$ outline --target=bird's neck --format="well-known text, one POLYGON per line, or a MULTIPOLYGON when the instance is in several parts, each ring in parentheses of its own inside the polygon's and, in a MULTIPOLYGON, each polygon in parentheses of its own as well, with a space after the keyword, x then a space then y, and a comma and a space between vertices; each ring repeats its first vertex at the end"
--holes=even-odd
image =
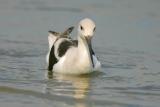
POLYGON ((78 38, 78 54, 80 59, 79 59, 82 64, 84 64, 89 67, 92 67, 92 63, 90 54, 89 49, 87 42, 84 38, 79 35, 78 38))

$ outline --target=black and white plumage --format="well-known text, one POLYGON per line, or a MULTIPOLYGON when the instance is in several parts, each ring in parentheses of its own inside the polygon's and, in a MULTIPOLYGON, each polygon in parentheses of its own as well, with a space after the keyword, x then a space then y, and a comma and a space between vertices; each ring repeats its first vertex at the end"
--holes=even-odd
POLYGON ((48 64, 48 70, 51 71, 53 70, 54 63, 55 65, 58 61, 59 57, 62 57, 65 53, 69 47, 70 46, 71 46, 70 42, 66 41, 67 39, 71 39, 69 36, 69 35, 72 31, 74 28, 75 27, 71 27, 69 28, 62 33, 57 32, 53 31, 49 31, 49 35, 50 34, 48 37, 49 45, 49 52, 48 52, 46 60, 48 64), (55 51, 56 42, 60 40, 65 40, 61 43, 59 43, 57 52, 58 56, 55 56, 55 53, 56 49, 55 51))
POLYGON ((69 35, 73 29, 73 27, 72 27, 68 29, 63 33, 59 33, 51 31, 49 31, 48 42, 49 40, 49 51, 46 58, 48 66, 48 70, 51 71, 52 71, 65 74, 78 74, 76 75, 82 74, 86 74, 91 72, 100 70, 101 65, 96 56, 92 48, 91 40, 94 34, 95 28, 95 23, 90 19, 87 18, 80 21, 78 28, 78 38, 77 40, 73 40, 73 39, 69 37, 69 35))

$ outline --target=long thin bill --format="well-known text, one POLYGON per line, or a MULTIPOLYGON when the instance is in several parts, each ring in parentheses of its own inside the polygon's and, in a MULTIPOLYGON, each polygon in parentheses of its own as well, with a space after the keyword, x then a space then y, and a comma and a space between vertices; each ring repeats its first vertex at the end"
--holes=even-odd
POLYGON ((91 59, 93 68, 94 68, 93 55, 94 53, 92 47, 91 41, 91 37, 87 36, 89 37, 85 37, 86 40, 89 48, 90 57, 91 59))

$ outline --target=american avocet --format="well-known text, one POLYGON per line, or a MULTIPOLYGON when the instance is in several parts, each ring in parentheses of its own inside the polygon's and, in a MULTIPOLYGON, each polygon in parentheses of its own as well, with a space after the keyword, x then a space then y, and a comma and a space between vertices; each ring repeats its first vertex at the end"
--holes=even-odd
POLYGON ((53 71, 58 73, 69 74, 75 74, 77 75, 91 73, 91 72, 100 70, 101 65, 96 56, 92 48, 91 40, 94 34, 95 30, 95 23, 90 19, 86 18, 82 20, 81 20, 78 26, 78 39, 76 40, 71 39, 68 35, 70 34, 73 29, 73 27, 72 27, 65 31, 68 33, 57 33, 52 31, 49 31, 48 42, 49 40, 49 52, 47 56, 47 60, 48 68, 49 71, 53 71))

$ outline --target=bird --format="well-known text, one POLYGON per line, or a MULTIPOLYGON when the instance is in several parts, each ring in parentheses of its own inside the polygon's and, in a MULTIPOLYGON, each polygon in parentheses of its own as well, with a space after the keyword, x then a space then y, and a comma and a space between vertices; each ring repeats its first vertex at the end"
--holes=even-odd
POLYGON ((53 71, 56 73, 66 74, 77 75, 88 74, 93 72, 94 71, 100 71, 101 67, 101 64, 94 52, 92 46, 92 39, 94 36, 94 35, 96 28, 95 22, 89 18, 85 18, 80 21, 78 25, 78 29, 77 40, 72 39, 70 36, 69 36, 72 31, 74 27, 71 27, 66 30, 67 33, 57 33, 54 31, 49 31, 48 41, 49 43, 49 51, 46 57, 46 59, 48 67, 48 71, 53 71))

